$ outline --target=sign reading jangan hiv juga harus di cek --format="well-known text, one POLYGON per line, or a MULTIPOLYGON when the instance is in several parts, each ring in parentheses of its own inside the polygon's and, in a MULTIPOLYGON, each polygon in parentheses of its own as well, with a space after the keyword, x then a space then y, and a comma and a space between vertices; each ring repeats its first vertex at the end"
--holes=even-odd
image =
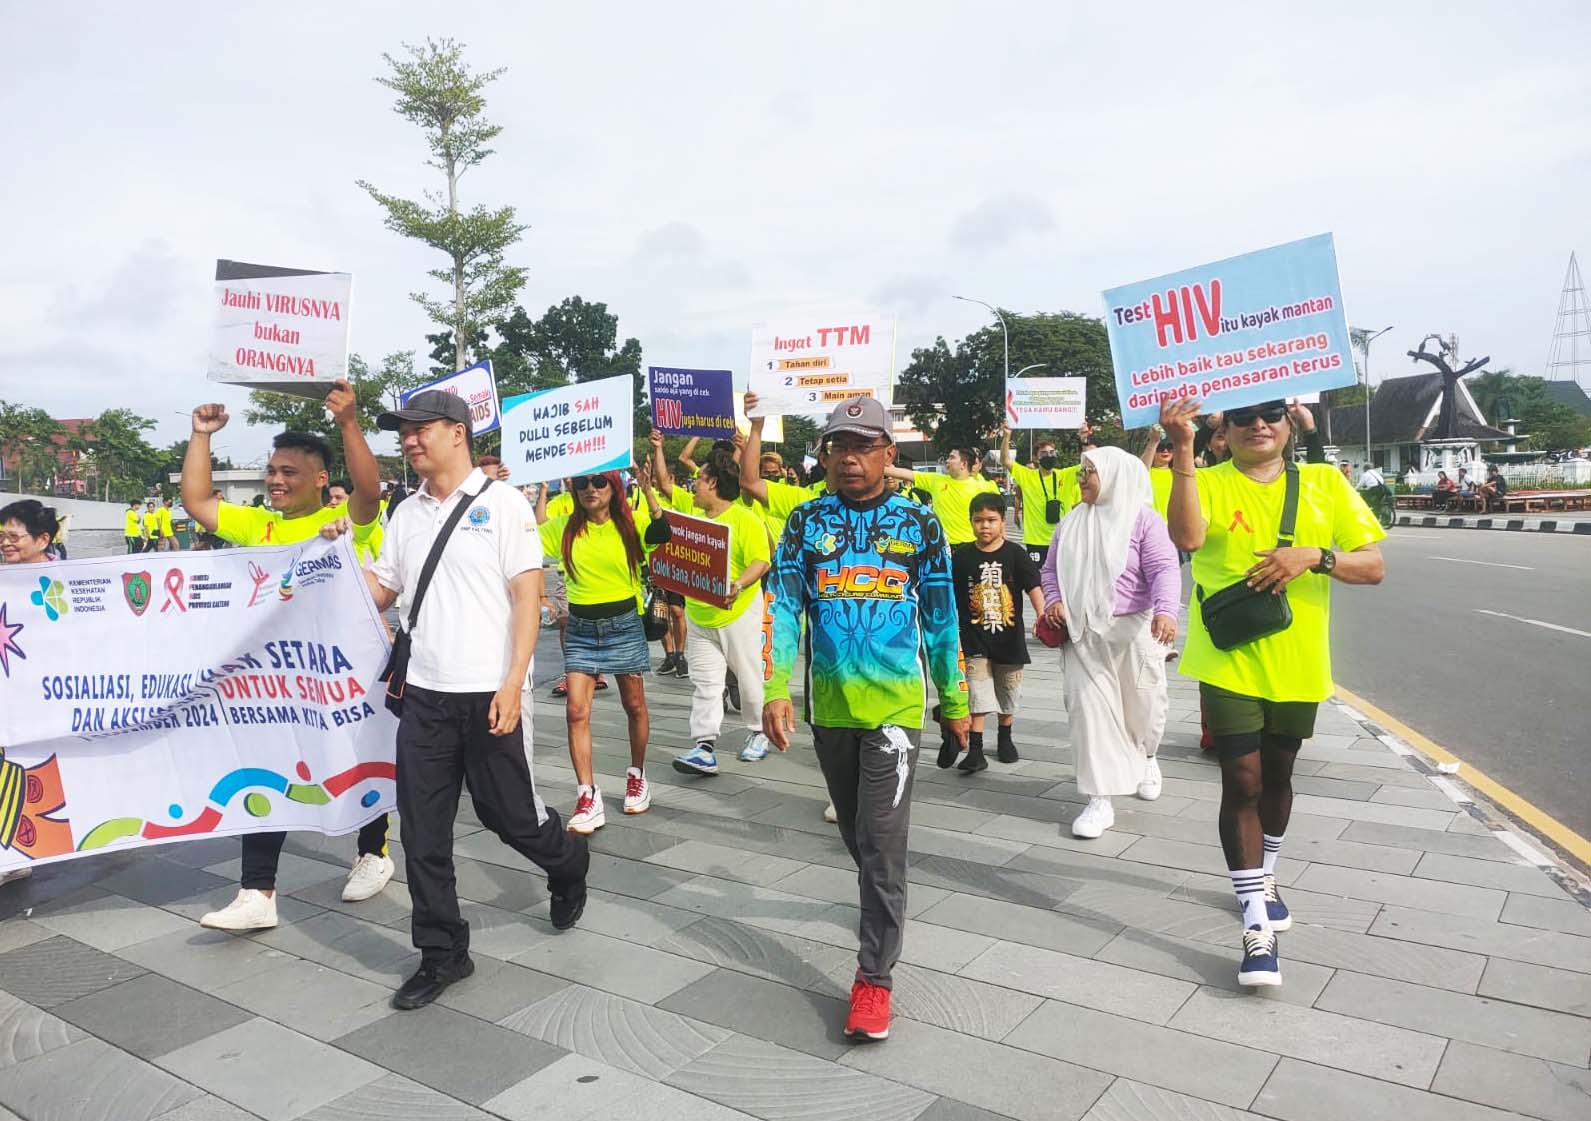
POLYGON ((209 378, 217 381, 313 398, 324 398, 335 380, 346 377, 352 277, 349 273, 324 272, 251 264, 223 259, 217 261, 214 287, 215 317, 209 355, 209 378))
POLYGON ((855 395, 877 398, 887 406, 892 402, 895 321, 892 316, 870 312, 783 319, 753 326, 748 388, 757 395, 761 415, 824 415, 840 402, 855 395))
POLYGON ((299 828, 339 835, 356 829, 394 805, 396 722, 384 707, 379 676, 389 649, 384 628, 366 588, 351 542, 346 538, 271 548, 147 554, 0 568, 0 870, 116 849, 220 835, 299 828))
POLYGON ((648 367, 648 395, 651 405, 653 426, 660 432, 671 435, 728 439, 735 431, 735 405, 731 371, 648 367))
POLYGON ((731 527, 722 523, 665 509, 664 514, 671 528, 671 539, 653 551, 649 564, 650 578, 658 588, 721 607, 730 607, 731 527))
POLYGON ((509 467, 511 483, 517 485, 626 468, 633 464, 633 380, 628 374, 509 397, 503 401, 501 459, 509 467))
POLYGON ((1292 398, 1354 383, 1356 379, 1332 236, 1325 234, 1105 291, 1106 323, 1124 427, 1145 427, 1158 418, 1161 401, 1169 397, 1197 398, 1209 412, 1261 401, 1292 398))

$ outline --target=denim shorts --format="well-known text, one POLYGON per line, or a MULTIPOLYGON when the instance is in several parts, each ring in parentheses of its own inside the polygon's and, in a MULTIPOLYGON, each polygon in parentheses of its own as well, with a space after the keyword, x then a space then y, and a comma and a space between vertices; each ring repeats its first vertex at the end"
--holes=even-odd
POLYGON ((643 674, 650 671, 650 656, 641 619, 633 610, 611 618, 591 619, 569 615, 564 632, 564 671, 594 676, 598 674, 643 674))

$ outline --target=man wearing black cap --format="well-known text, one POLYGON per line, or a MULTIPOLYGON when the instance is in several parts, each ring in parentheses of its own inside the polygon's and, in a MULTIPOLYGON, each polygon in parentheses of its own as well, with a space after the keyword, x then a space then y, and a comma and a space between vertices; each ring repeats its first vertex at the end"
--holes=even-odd
POLYGON ((589 853, 585 839, 566 832, 557 812, 545 805, 536 791, 531 772, 529 713, 520 714, 538 631, 543 556, 534 511, 517 488, 490 479, 472 464, 469 408, 460 397, 430 390, 377 419, 379 428, 398 431, 402 453, 424 482, 391 516, 382 555, 365 575, 381 610, 397 601, 411 644, 397 742, 397 796, 409 889, 413 901, 412 938, 422 957, 420 968, 393 997, 394 1008, 421 1008, 474 970, 468 953, 469 927, 459 912, 452 853, 454 824, 461 784, 467 784, 476 814, 485 827, 548 874, 553 927, 564 930, 576 923, 585 905, 589 853), (441 529, 462 502, 466 506, 445 543, 415 620, 410 610, 421 572, 441 529))
POLYGON ((859 961, 845 1032, 853 1038, 879 1040, 889 1035, 891 971, 903 948, 911 781, 923 720, 925 676, 933 677, 947 727, 965 746, 969 726, 967 690, 959 664, 959 628, 944 529, 931 510, 887 490, 884 471, 897 457, 888 412, 877 399, 854 397, 835 407, 823 432, 820 459, 826 471, 828 492, 793 509, 780 541, 773 565, 772 675, 766 689, 763 730, 781 751, 788 748, 794 717, 789 684, 804 616, 808 624, 806 716, 843 840, 859 869, 860 901, 859 961))

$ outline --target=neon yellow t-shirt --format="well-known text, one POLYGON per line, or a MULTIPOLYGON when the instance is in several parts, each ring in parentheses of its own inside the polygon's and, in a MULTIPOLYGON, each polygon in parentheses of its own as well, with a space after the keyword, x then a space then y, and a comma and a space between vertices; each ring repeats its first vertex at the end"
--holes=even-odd
MULTIPOLYGON (((1218 651, 1211 643, 1194 596, 1185 651, 1180 663, 1183 675, 1239 694, 1276 701, 1322 702, 1333 693, 1329 639, 1330 577, 1307 572, 1288 585, 1287 594, 1294 618, 1290 628, 1229 651, 1218 651)), ((1266 485, 1252 481, 1229 462, 1195 472, 1201 515, 1206 524, 1205 543, 1191 558, 1194 583, 1207 596, 1243 579, 1248 569, 1260 559, 1255 550, 1276 547, 1285 493, 1284 477, 1266 485)), ((1323 464, 1299 465, 1300 496, 1293 544, 1298 547, 1329 548, 1351 551, 1386 538, 1373 512, 1334 466, 1323 464)))
MULTIPOLYGON (((638 614, 642 606, 643 590, 639 571, 631 566, 623 540, 615 523, 611 519, 600 524, 589 521, 571 544, 572 566, 564 570, 569 602, 573 604, 592 605, 635 599, 638 614)), ((566 514, 550 518, 539 527, 545 557, 558 559, 561 565, 563 537, 571 515, 566 514)), ((645 507, 634 514, 636 533, 644 539, 645 530, 651 519, 645 507)))
POLYGON ((151 538, 158 538, 160 528, 160 512, 158 511, 145 512, 142 517, 145 535, 151 538))
MULTIPOLYGON (((708 519, 730 527, 730 578, 737 579, 748 566, 759 561, 772 561, 765 521, 745 505, 737 502, 715 517, 708 519)), ((731 606, 726 609, 686 597, 686 617, 703 628, 718 629, 736 620, 755 603, 761 603, 761 585, 754 581, 742 591, 731 606)), ((695 516, 706 517, 704 511, 697 511, 695 516)))
POLYGON ((170 508, 162 507, 157 512, 159 515, 159 524, 160 532, 163 537, 170 537, 174 536, 174 532, 172 514, 170 508))
POLYGON ((977 476, 956 480, 945 474, 913 471, 913 484, 928 492, 933 500, 933 509, 944 527, 948 544, 955 545, 972 541, 974 536, 970 520, 969 506, 972 498, 981 493, 998 493, 998 487, 993 481, 977 476))
POLYGON ((697 512, 695 505, 693 492, 688 488, 674 484, 665 504, 669 508, 679 512, 688 514, 697 512))
POLYGON ((129 538, 142 537, 141 515, 137 509, 130 509, 125 513, 124 536, 129 538))
POLYGON ((1167 518, 1169 501, 1173 480, 1173 471, 1169 468, 1150 468, 1149 473, 1153 496, 1153 506, 1163 519, 1167 518))
MULTIPOLYGON (((317 535, 321 527, 332 521, 349 516, 347 503, 328 506, 296 518, 286 518, 278 511, 264 507, 242 506, 223 501, 218 504, 215 535, 232 544, 242 546, 268 546, 300 543, 317 535)), ((378 525, 374 521, 366 526, 353 526, 353 541, 357 550, 370 548, 372 532, 378 525)))
MULTIPOLYGON (((1022 520, 1023 541, 1025 545, 1048 546, 1060 519, 1052 522, 1045 518, 1047 502, 1052 499, 1061 501, 1059 513, 1061 517, 1071 508, 1063 496, 1063 472, 1055 469, 1046 479, 1038 469, 1013 462, 1009 468, 1010 475, 1020 492, 1023 507, 1022 520)), ((1075 483, 1075 469, 1072 476, 1075 483)))

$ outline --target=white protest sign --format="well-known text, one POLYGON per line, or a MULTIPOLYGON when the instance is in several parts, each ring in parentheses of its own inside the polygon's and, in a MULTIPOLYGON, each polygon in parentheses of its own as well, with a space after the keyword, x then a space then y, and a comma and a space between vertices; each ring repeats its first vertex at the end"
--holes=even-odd
POLYGON ((892 316, 870 312, 783 319, 753 326, 748 388, 759 396, 759 410, 766 415, 824 415, 846 398, 859 395, 877 398, 887 406, 892 402, 895 321, 892 316))
POLYGON ((216 314, 210 345, 208 371, 211 380, 315 398, 324 397, 336 379, 346 377, 352 274, 308 271, 222 260, 217 261, 214 295, 216 314))
POLYGON ((1077 429, 1082 427, 1086 418, 1086 379, 1081 377, 1038 377, 1007 380, 1006 386, 1006 419, 1011 429, 1077 429))
POLYGON ((400 398, 400 407, 406 406, 416 394, 431 390, 442 391, 462 398, 470 408, 472 435, 477 436, 500 428, 500 406, 491 363, 488 359, 450 375, 403 393, 400 398))
POLYGON ((510 470, 510 481, 516 485, 626 468, 633 464, 634 387, 631 375, 563 386, 508 398, 503 401, 501 459, 510 470))
MULTIPOLYGON (((783 443, 783 415, 766 415, 761 439, 766 443, 783 443)), ((736 430, 749 431, 749 419, 745 410, 745 393, 737 391, 733 394, 734 400, 736 430)))
POLYGON ((0 791, 15 793, 0 800, 0 869, 182 839, 295 828, 340 835, 394 807, 396 721, 381 704, 384 688, 377 680, 390 648, 348 537, 328 542, 317 537, 293 546, 105 557, 0 569, 0 791))

